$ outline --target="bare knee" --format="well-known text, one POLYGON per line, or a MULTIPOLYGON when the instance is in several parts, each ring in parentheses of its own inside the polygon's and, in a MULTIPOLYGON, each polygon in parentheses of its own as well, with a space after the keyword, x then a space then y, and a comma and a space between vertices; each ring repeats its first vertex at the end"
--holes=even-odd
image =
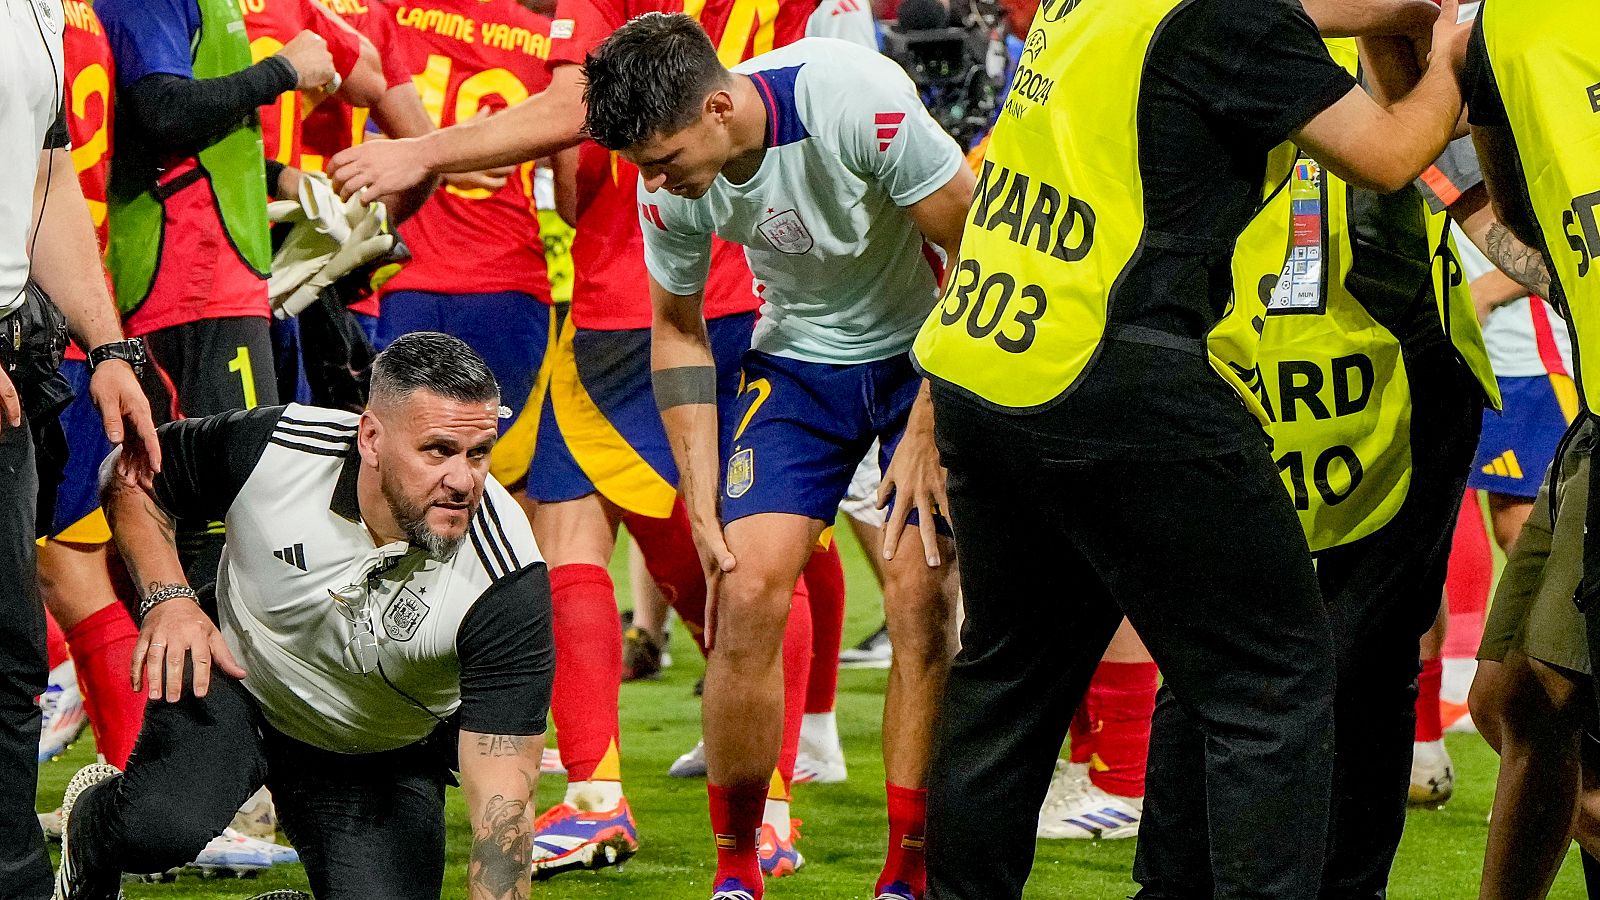
POLYGON ((947 668, 956 650, 954 599, 943 590, 944 568, 932 569, 922 565, 923 571, 912 573, 898 572, 887 580, 885 586, 885 610, 896 667, 908 666, 916 670, 942 670, 947 668))
POLYGON ((793 599, 795 580, 784 573, 753 567, 728 574, 716 596, 714 652, 738 664, 755 664, 774 661, 780 656, 785 628, 793 599))

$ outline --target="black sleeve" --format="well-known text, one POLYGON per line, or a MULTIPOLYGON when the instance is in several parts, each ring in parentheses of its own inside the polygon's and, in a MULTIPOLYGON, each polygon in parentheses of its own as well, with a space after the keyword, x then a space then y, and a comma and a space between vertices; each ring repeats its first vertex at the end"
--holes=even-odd
POLYGON ((47 150, 61 149, 69 147, 71 143, 70 133, 68 129, 64 103, 59 109, 58 114, 46 135, 45 141, 42 149, 47 150))
POLYGON ((550 585, 546 566, 543 562, 531 564, 495 582, 471 607, 459 628, 456 645, 460 667, 460 728, 482 734, 537 735, 546 732, 555 661, 550 585))
POLYGON ((1509 127, 1509 119, 1489 60, 1483 28, 1483 17, 1480 13, 1470 35, 1462 77, 1463 97, 1468 107, 1468 120, 1471 125, 1494 127, 1509 127))
POLYGON ((1204 104, 1218 122, 1256 146, 1275 146, 1358 86, 1354 77, 1330 57, 1314 24, 1295 0, 1213 0, 1190 5, 1170 22, 1162 44, 1176 49, 1170 56, 1170 76, 1204 104))
POLYGON ((258 463, 284 410, 282 406, 233 411, 206 417, 179 420, 157 428, 162 457, 162 467, 154 482, 154 496, 158 505, 174 518, 213 521, 221 520, 258 463))
POLYGON ((121 90, 126 110, 132 115, 145 139, 164 149, 202 146, 232 130, 246 117, 281 94, 296 87, 298 77, 291 63, 278 56, 272 56, 231 75, 209 79, 191 79, 164 73, 151 74, 121 90))
POLYGON ((288 167, 284 164, 274 159, 267 159, 265 162, 266 182, 268 190, 269 199, 294 199, 292 198, 282 198, 277 196, 277 189, 283 171, 288 167))

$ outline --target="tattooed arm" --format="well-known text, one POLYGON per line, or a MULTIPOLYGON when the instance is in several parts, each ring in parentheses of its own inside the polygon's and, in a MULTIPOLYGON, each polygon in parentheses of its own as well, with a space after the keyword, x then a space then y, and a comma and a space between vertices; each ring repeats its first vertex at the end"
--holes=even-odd
POLYGON ((543 735, 525 736, 480 733, 462 729, 459 740, 462 788, 468 805, 473 838, 468 867, 468 897, 472 900, 526 900, 530 893, 534 811, 534 801, 544 744, 543 735))
POLYGON ((1550 274, 1541 250, 1526 243, 1503 222, 1490 200, 1490 194, 1483 184, 1465 191, 1449 209, 1450 214, 1470 240, 1503 272, 1530 293, 1546 299, 1550 298, 1550 274))
POLYGON ((1542 253, 1524 244, 1503 225, 1495 221, 1487 228, 1485 254, 1503 272, 1531 293, 1543 298, 1550 297, 1550 273, 1542 253))

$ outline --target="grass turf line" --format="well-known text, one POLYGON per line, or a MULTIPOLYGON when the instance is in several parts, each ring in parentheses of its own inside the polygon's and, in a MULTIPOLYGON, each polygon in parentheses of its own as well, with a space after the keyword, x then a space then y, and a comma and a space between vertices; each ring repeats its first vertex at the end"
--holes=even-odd
MULTIPOLYGON (((680 630, 672 645, 676 664, 660 681, 624 685, 622 699, 624 779, 641 832, 641 853, 622 870, 568 874, 534 885, 533 897, 599 900, 703 900, 709 893, 713 859, 703 781, 668 779, 665 768, 699 737, 699 704, 690 691, 702 668, 697 654, 680 630)), ((845 785, 796 786, 795 816, 804 821, 800 846, 808 864, 797 876, 769 882, 768 897, 826 900, 867 899, 881 864, 885 831, 879 731, 884 671, 842 671, 837 711, 851 776, 845 785)), ((1465 900, 1476 896, 1497 758, 1476 735, 1449 735, 1446 743, 1457 765, 1457 798, 1443 810, 1413 812, 1391 881, 1393 900, 1465 900)), ((1137 888, 1129 878, 1135 843, 1040 842, 1027 900, 1126 898, 1137 888)), ((173 885, 127 885, 128 900, 245 898, 270 889, 307 887, 302 869, 279 866, 249 881, 203 880, 188 873, 173 885)), ((845 636, 847 647, 878 626, 882 612, 870 572, 846 528, 839 529, 850 591, 845 636)), ((449 839, 445 897, 465 897, 465 866, 470 837, 459 790, 450 790, 448 799, 449 839)), ((95 758, 87 735, 65 756, 41 767, 39 810, 55 808, 72 773, 95 758)), ((1575 849, 1550 895, 1557 900, 1577 900, 1585 896, 1575 849)), ((552 775, 540 784, 540 810, 561 799, 565 780, 552 775)), ((619 552, 613 571, 620 597, 627 598, 625 557, 619 552)))

